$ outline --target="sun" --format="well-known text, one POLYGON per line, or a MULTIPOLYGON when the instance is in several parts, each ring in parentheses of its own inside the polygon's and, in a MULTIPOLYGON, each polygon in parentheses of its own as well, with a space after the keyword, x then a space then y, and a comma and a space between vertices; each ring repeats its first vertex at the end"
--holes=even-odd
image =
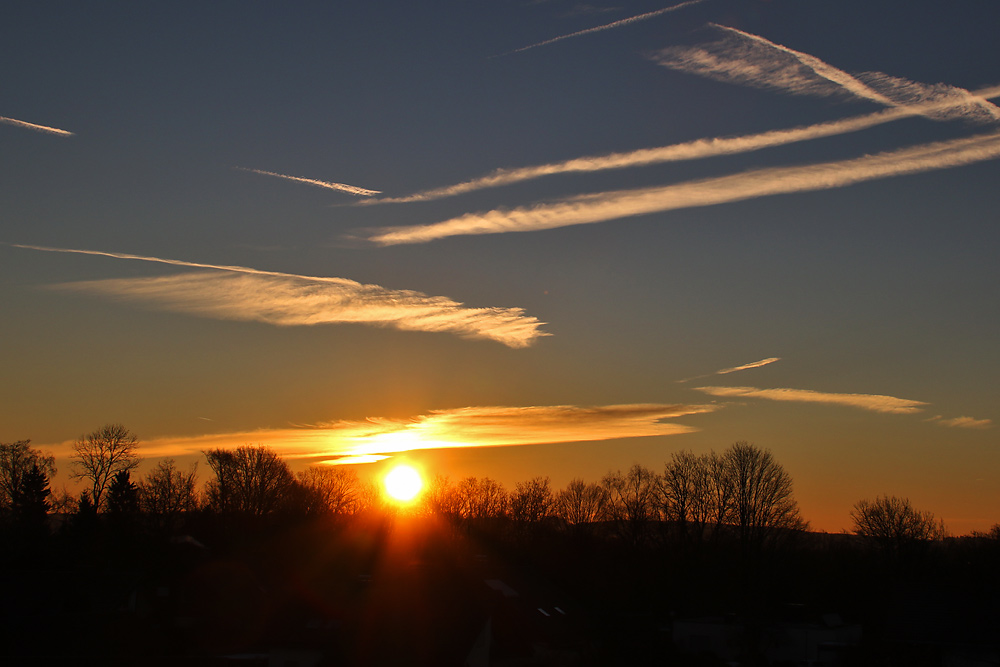
POLYGON ((388 495, 399 502, 408 502, 414 499, 420 492, 423 486, 423 481, 419 472, 409 465, 396 465, 384 478, 385 489, 388 495))

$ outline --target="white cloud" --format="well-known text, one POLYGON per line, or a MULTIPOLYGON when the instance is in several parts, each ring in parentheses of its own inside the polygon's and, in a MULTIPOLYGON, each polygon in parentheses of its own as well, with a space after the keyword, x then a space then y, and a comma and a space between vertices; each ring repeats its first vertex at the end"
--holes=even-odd
POLYGON ((811 390, 783 388, 763 389, 752 387, 719 387, 707 386, 694 389, 713 396, 731 398, 758 398, 767 400, 832 404, 848 406, 876 412, 902 414, 920 412, 928 403, 883 395, 832 393, 819 392, 811 390))
POLYGON ((380 245, 421 243, 452 236, 536 231, 688 208, 707 206, 781 194, 832 189, 872 180, 966 165, 1000 157, 1000 133, 990 133, 970 137, 928 144, 847 160, 798 166, 756 170, 733 175, 658 187, 603 192, 572 197, 560 201, 510 209, 497 209, 482 213, 471 213, 437 223, 425 225, 376 229, 371 231, 368 240, 380 245))
POLYGON ((411 331, 446 332, 469 338, 490 339, 514 348, 526 347, 547 334, 539 329, 543 323, 518 308, 471 308, 445 297, 436 297, 409 290, 394 290, 341 278, 305 276, 257 270, 245 267, 213 265, 134 255, 20 245, 16 247, 47 251, 89 254, 214 270, 159 277, 114 279, 61 284, 53 288, 104 295, 148 304, 168 310, 218 319, 256 321, 285 326, 345 323, 359 323, 411 331))
POLYGON ((41 125, 31 123, 7 117, 0 116, 0 123, 7 124, 18 127, 35 131, 63 136, 72 136, 75 133, 52 127, 41 125))
POLYGON ((268 171, 239 167, 235 167, 235 169, 263 175, 275 177, 296 182, 300 182, 318 187, 346 192, 350 194, 362 196, 371 196, 382 193, 381 191, 368 189, 343 183, 323 181, 319 180, 286 175, 268 171))

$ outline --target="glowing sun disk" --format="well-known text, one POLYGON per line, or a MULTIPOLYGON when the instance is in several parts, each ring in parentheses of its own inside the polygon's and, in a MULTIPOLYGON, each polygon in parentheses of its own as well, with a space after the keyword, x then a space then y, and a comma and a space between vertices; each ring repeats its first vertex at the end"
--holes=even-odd
POLYGON ((407 502, 415 498, 423 487, 423 481, 418 471, 407 465, 400 465, 395 467, 385 476, 384 483, 387 494, 398 501, 407 502))

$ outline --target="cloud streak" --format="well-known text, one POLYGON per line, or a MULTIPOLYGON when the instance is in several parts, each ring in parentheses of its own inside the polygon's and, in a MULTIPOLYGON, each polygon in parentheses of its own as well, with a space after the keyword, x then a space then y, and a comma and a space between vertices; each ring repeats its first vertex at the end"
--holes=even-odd
POLYGON ((854 76, 813 56, 770 41, 760 36, 722 25, 709 24, 727 33, 728 39, 695 47, 668 47, 652 57, 663 66, 723 81, 778 90, 792 94, 830 96, 847 95, 936 120, 962 120, 993 123, 1000 120, 1000 109, 981 94, 945 84, 928 85, 890 76, 879 72, 866 72, 854 76))
POLYGON ((746 370, 754 369, 780 361, 780 358, 772 357, 734 367, 719 370, 712 373, 696 376, 689 378, 676 381, 679 384, 716 375, 723 375, 746 370))
POLYGON ((944 418, 939 415, 927 420, 946 427, 981 430, 992 428, 993 424, 992 419, 976 419, 972 417, 964 416, 953 418, 944 418))
POLYGON ((540 330, 542 323, 519 308, 471 308, 446 297, 437 297, 410 290, 394 290, 341 278, 308 276, 266 271, 237 266, 214 265, 127 254, 21 245, 14 245, 21 248, 112 257, 211 270, 167 276, 84 281, 51 286, 55 289, 94 294, 136 302, 171 311, 224 320, 258 321, 280 326, 298 326, 324 324, 359 323, 408 331, 447 332, 466 338, 494 340, 514 349, 530 346, 540 337, 550 335, 540 330))
POLYGON ((689 208, 708 206, 782 194, 832 189, 872 180, 962 166, 1000 157, 1000 133, 991 133, 953 140, 931 143, 853 159, 799 166, 756 170, 732 175, 651 188, 611 191, 576 196, 551 203, 468 214, 433 224, 372 229, 366 238, 377 245, 421 243, 453 236, 537 231, 689 208))
POLYGON ((495 187, 499 187, 559 174, 595 172, 745 153, 758 150, 864 130, 901 119, 918 115, 944 114, 956 108, 966 109, 969 105, 967 97, 977 100, 1000 96, 1000 85, 983 89, 959 98, 951 97, 912 103, 905 106, 839 120, 742 136, 705 138, 683 143, 596 156, 585 156, 564 161, 511 169, 499 169, 483 177, 402 197, 368 199, 358 202, 365 205, 388 203, 404 203, 435 200, 495 187))
POLYGON ((359 196, 373 196, 381 193, 382 191, 363 188, 347 184, 335 182, 330 182, 281 174, 279 173, 255 169, 240 167, 235 167, 235 169, 261 175, 270 176, 296 182, 299 182, 322 188, 340 191, 359 196))
POLYGON ((757 398, 766 400, 830 404, 847 406, 882 413, 906 414, 919 412, 928 404, 924 402, 881 395, 842 393, 827 393, 810 390, 783 388, 763 389, 752 387, 729 387, 707 386, 694 389, 716 397, 735 398, 757 398))
POLYGON ((621 27, 649 19, 690 6, 703 2, 705 0, 689 0, 676 5, 662 9, 649 12, 599 26, 556 37, 507 52, 493 57, 499 57, 518 53, 564 40, 576 37, 612 29, 621 27))
MULTIPOLYGON (((519 446, 600 441, 613 439, 676 435, 696 431, 695 427, 664 421, 717 410, 718 406, 704 405, 628 404, 586 407, 568 405, 512 407, 508 406, 480 406, 434 411, 409 419, 371 419, 364 421, 339 421, 307 427, 257 430, 187 437, 144 440, 142 446, 144 456, 157 457, 189 455, 213 448, 231 448, 250 443, 259 443, 273 448, 284 457, 302 459, 322 459, 332 463, 358 463, 379 460, 404 452, 439 449, 519 446)), ((67 455, 71 443, 66 443, 67 455)))
POLYGON ((714 374, 721 375, 728 374, 745 370, 757 368, 771 364, 781 360, 780 358, 772 357, 749 363, 739 366, 719 370, 714 374))
POLYGON ((75 133, 52 127, 41 125, 31 123, 7 117, 0 116, 0 123, 6 124, 35 131, 62 136, 73 136, 75 133))

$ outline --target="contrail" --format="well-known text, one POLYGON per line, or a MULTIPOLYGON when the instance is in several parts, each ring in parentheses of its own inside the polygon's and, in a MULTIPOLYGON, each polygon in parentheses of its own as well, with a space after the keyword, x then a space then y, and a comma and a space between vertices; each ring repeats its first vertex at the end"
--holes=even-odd
POLYGON ((394 290, 341 278, 308 276, 260 270, 241 266, 216 265, 119 253, 12 244, 15 248, 101 256, 211 270, 170 276, 89 281, 56 285, 56 289, 92 293, 150 304, 166 310, 225 320, 256 321, 279 326, 304 326, 320 324, 360 323, 407 331, 446 332, 462 337, 494 340, 512 348, 528 347, 547 334, 540 329, 543 323, 518 308, 472 308, 446 297, 430 296, 411 290, 394 290))
POLYGON ((753 369, 774 363, 781 360, 782 358, 772 357, 734 367, 723 369, 707 374, 676 381, 678 383, 685 383, 692 380, 705 378, 714 375, 723 375, 745 370, 753 369))
POLYGON ((971 164, 1000 157, 1000 132, 928 144, 847 160, 800 166, 764 169, 732 175, 658 187, 604 192, 578 196, 547 204, 469 214, 432 224, 371 230, 368 240, 380 245, 420 243, 452 236, 535 231, 604 221, 679 209, 699 207, 789 193, 832 189, 872 180, 971 164))
POLYGON ((923 84, 877 72, 868 72, 852 75, 813 56, 770 41, 760 36, 726 26, 712 23, 710 25, 738 38, 737 46, 728 41, 697 47, 671 47, 661 50, 654 57, 661 65, 722 80, 776 89, 794 94, 825 95, 844 93, 891 108, 913 108, 913 114, 939 120, 960 119, 993 122, 1000 120, 1000 108, 968 90, 944 84, 923 84), (785 62, 775 54, 783 54, 790 59, 785 62))
POLYGON ((15 126, 36 131, 64 136, 74 136, 73 132, 47 126, 35 124, 11 118, 0 116, 0 123, 4 123, 15 126))
POLYGON ((863 83, 844 71, 834 67, 815 57, 772 42, 762 37, 733 28, 717 24, 711 22, 712 26, 741 36, 793 56, 821 77, 843 88, 856 96, 876 102, 885 106, 892 107, 897 106, 894 101, 873 90, 863 83))
POLYGON ((521 52, 567 39, 624 26, 651 18, 703 2, 705 0, 689 0, 676 5, 662 9, 649 12, 603 25, 560 36, 510 51, 492 57, 500 57, 521 52))
POLYGON ((270 176, 307 184, 323 188, 341 191, 360 196, 371 196, 382 193, 381 191, 368 189, 352 185, 293 176, 262 170, 239 167, 235 167, 235 169, 263 175, 270 176))
MULTIPOLYGON (((486 176, 452 185, 425 191, 402 197, 369 199, 358 202, 365 205, 389 203, 405 203, 440 199, 489 188, 504 186, 553 175, 602 171, 737 154, 864 130, 904 118, 941 112, 960 106, 967 106, 966 100, 949 98, 943 100, 899 107, 839 120, 743 136, 704 138, 678 144, 603 155, 580 157, 560 162, 510 169, 499 169, 486 176)), ((1000 86, 993 86, 973 92, 966 91, 972 99, 983 100, 1000 96, 1000 86)))
POLYGON ((757 368, 780 361, 780 358, 772 357, 773 358, 768 358, 735 367, 719 370, 714 374, 721 375, 728 374, 739 371, 757 368))

